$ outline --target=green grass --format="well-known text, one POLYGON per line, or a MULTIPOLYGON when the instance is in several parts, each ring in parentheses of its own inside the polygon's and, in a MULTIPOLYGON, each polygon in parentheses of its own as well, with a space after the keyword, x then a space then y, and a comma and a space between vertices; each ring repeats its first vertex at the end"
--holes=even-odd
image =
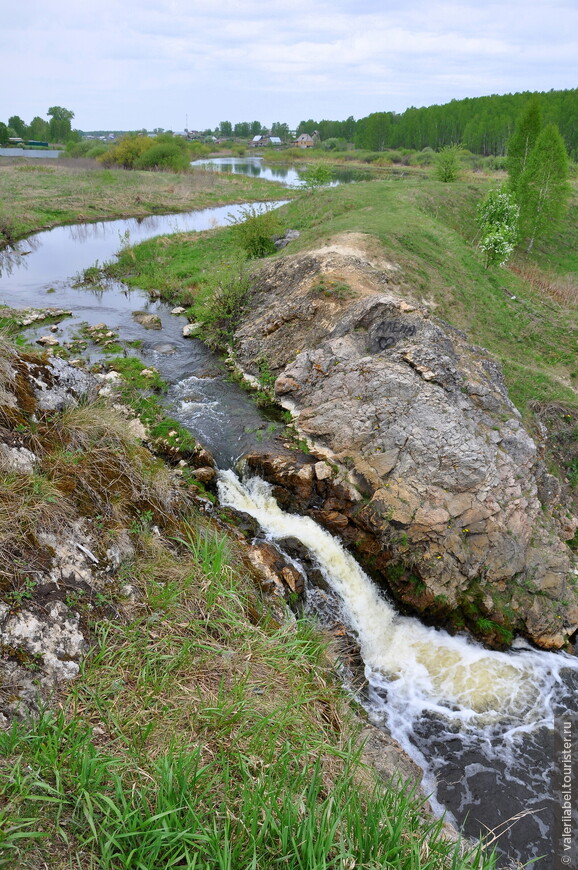
POLYGON ((52 166, 16 165, 0 157, 0 244, 13 242, 32 232, 55 225, 152 214, 164 214, 246 201, 288 198, 291 194, 282 185, 248 177, 200 171, 181 173, 136 171, 119 169, 104 169, 95 162, 93 168, 79 167, 55 161, 52 166))
MULTIPOLYGON (((410 294, 432 306, 435 315, 466 331, 472 342, 486 347, 502 364, 511 397, 525 415, 531 400, 578 403, 570 374, 576 370, 577 306, 561 304, 532 282, 508 269, 484 268, 483 257, 475 246, 476 232, 475 217, 477 202, 496 183, 483 176, 480 180, 445 184, 429 179, 393 179, 361 183, 320 190, 299 197, 277 212, 284 227, 300 229, 301 235, 284 254, 310 249, 343 232, 360 232, 377 238, 384 256, 402 267, 401 293, 410 294)), ((202 319, 222 275, 238 256, 230 228, 193 236, 181 235, 152 240, 122 253, 115 275, 147 289, 160 289, 165 298, 193 305, 191 317, 202 319)), ((537 263, 578 280, 578 221, 574 222, 578 200, 575 193, 569 213, 558 233, 538 246, 537 263)), ((519 254, 515 266, 523 271, 535 262, 519 254)))
POLYGON ((116 357, 106 361, 107 370, 119 373, 123 377, 123 382, 118 389, 120 399, 126 406, 131 408, 147 428, 153 445, 158 452, 166 457, 175 456, 180 457, 195 449, 196 441, 187 429, 167 414, 161 398, 168 386, 156 370, 148 368, 141 360, 135 357, 116 357), (143 375, 143 370, 149 374, 143 375))
POLYGON ((18 723, 0 735, 0 794, 3 804, 0 866, 22 870, 47 865, 52 868, 97 867, 103 870, 147 870, 183 866, 199 870, 286 867, 295 870, 376 870, 386 866, 403 870, 491 868, 495 862, 475 848, 468 856, 443 839, 441 822, 426 820, 422 801, 406 785, 377 783, 361 763, 359 743, 343 695, 328 665, 323 641, 307 623, 279 625, 256 597, 249 581, 231 567, 236 560, 229 537, 194 518, 179 535, 180 551, 161 545, 142 526, 143 555, 123 572, 142 593, 137 615, 125 626, 106 622, 95 625, 96 643, 69 698, 58 714, 43 713, 36 722, 18 723))

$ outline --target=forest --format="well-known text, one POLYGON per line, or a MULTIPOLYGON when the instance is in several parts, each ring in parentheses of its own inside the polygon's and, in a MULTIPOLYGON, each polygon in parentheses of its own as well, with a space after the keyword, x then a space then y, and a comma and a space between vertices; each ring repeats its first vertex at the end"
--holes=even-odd
POLYGON ((357 148, 378 151, 394 148, 409 148, 420 150, 427 147, 437 150, 447 145, 459 143, 473 153, 484 155, 505 155, 507 143, 513 132, 518 118, 533 98, 538 96, 544 124, 556 124, 564 139, 569 156, 578 160, 578 89, 552 90, 548 92, 527 92, 454 100, 446 104, 419 108, 411 107, 400 114, 386 111, 373 113, 356 121, 353 117, 340 121, 310 119, 300 123, 297 133, 318 131, 321 140, 340 139, 354 143, 357 148))

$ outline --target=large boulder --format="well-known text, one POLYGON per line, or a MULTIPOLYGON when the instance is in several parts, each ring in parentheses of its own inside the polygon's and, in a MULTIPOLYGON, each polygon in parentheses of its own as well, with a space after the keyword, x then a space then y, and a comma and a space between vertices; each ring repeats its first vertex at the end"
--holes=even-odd
POLYGON ((260 275, 251 307, 235 337, 238 361, 247 372, 257 376, 264 359, 277 376, 274 389, 279 400, 295 411, 298 429, 321 451, 317 459, 253 458, 253 467, 277 484, 277 493, 289 508, 312 512, 320 522, 350 543, 399 600, 426 617, 460 627, 465 625, 493 645, 502 645, 518 631, 545 648, 561 648, 578 626, 578 589, 575 562, 564 540, 572 536, 578 521, 552 502, 553 480, 545 471, 539 447, 525 429, 519 413, 509 399, 499 366, 485 349, 471 345, 464 334, 436 318, 399 286, 399 272, 393 263, 379 269, 361 250, 353 251, 342 244, 275 262, 260 275), (317 464, 321 454, 329 459, 332 475, 317 464))

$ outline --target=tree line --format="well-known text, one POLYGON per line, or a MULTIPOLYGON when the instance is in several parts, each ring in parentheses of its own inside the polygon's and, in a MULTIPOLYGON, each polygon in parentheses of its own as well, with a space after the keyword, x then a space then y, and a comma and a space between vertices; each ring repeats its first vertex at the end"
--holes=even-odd
POLYGON ((77 140, 81 138, 80 132, 72 129, 71 122, 74 117, 74 112, 63 107, 53 106, 48 109, 47 113, 48 119, 44 119, 36 115, 28 125, 19 115, 13 115, 7 119, 7 123, 0 121, 0 145, 4 146, 8 144, 11 138, 18 138, 29 141, 45 141, 63 144, 71 140, 77 140))
POLYGON ((419 108, 411 107, 399 114, 392 112, 375 112, 356 121, 352 116, 343 121, 313 120, 301 121, 296 133, 317 131, 321 140, 340 139, 353 143, 357 148, 373 151, 402 148, 421 150, 428 147, 437 151, 445 146, 458 143, 474 153, 486 156, 506 154, 508 142, 514 132, 516 123, 531 101, 538 99, 545 125, 556 124, 563 138, 568 152, 573 159, 578 160, 578 88, 545 92, 527 92, 453 100, 446 104, 419 108))

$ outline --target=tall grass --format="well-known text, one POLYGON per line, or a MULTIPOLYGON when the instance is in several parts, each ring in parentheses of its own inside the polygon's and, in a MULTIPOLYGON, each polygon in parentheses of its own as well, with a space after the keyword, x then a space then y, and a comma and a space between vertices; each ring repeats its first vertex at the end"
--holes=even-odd
POLYGON ((232 870, 286 867, 292 870, 320 870, 393 867, 402 870, 427 870, 435 868, 492 868, 495 862, 477 849, 465 854, 443 838, 441 821, 423 823, 423 802, 408 788, 391 783, 366 791, 354 781, 359 758, 354 746, 346 747, 347 761, 329 786, 320 759, 312 760, 305 742, 287 738, 279 750, 258 757, 226 746, 206 762, 200 746, 186 751, 176 746, 154 760, 134 759, 96 747, 91 729, 77 719, 68 722, 62 713, 55 717, 45 714, 30 729, 16 724, 11 731, 0 736, 0 749, 11 761, 5 769, 0 794, 5 801, 1 867, 33 867, 32 860, 70 850, 71 857, 89 856, 101 870, 146 870, 175 867, 232 870), (34 859, 26 860, 25 847, 33 847, 34 859))
POLYGON ((154 870, 175 867, 202 870, 272 870, 281 866, 293 870, 372 870, 388 867, 404 870, 492 868, 495 859, 444 840, 441 822, 428 821, 421 799, 406 784, 377 782, 363 764, 355 722, 326 658, 324 642, 311 625, 288 620, 284 625, 269 617, 227 536, 204 520, 191 517, 177 536, 178 551, 144 535, 145 554, 123 571, 139 589, 139 603, 127 625, 104 622, 94 626, 97 640, 66 705, 56 714, 45 712, 34 722, 18 722, 0 735, 1 867, 23 870, 40 867, 112 870, 154 870))

